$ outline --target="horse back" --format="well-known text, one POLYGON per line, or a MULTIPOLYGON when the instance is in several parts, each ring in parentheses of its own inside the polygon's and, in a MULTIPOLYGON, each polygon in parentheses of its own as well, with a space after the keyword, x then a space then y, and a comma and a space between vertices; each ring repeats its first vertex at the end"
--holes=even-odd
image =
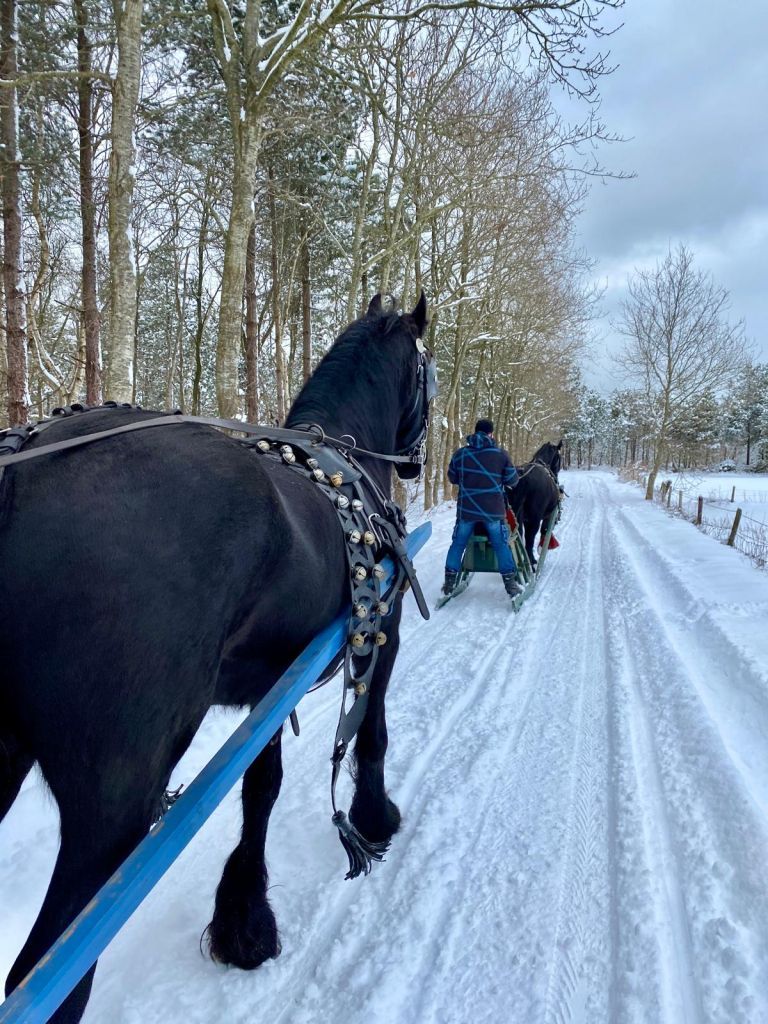
MULTIPOLYGON (((306 481, 217 430, 193 423, 135 431, 23 463, 7 474, 5 519, 0 532, 0 662, 0 707, 19 725, 34 750, 37 738, 54 730, 76 733, 85 714, 104 718, 104 742, 132 742, 138 731, 156 718, 167 720, 170 708, 204 711, 213 703, 247 703, 260 699, 279 672, 344 604, 346 579, 344 547, 336 516, 327 499, 306 481)), ((38 443, 47 443, 157 414, 117 410, 71 417, 51 426, 38 443)))

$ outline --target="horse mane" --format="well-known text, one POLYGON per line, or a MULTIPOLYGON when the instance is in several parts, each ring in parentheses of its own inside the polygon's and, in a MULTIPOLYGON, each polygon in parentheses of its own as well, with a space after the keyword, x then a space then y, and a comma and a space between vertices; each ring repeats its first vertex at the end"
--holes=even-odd
POLYGON ((393 312, 369 313, 349 325, 336 339, 294 401, 286 419, 286 425, 312 422, 337 410, 350 389, 370 391, 370 402, 366 407, 372 415, 367 417, 373 426, 380 413, 400 405, 402 397, 400 393, 415 352, 411 337, 415 332, 410 315, 393 312), (399 326, 409 335, 409 345, 398 345, 394 337, 399 326))

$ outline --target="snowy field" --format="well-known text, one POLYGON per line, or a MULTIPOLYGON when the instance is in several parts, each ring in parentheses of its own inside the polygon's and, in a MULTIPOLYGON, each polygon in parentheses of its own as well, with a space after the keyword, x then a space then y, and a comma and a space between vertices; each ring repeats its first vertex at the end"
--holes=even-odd
MULTIPOLYGON (((699 496, 703 496, 707 505, 720 510, 725 514, 731 514, 736 507, 741 507, 744 515, 768 526, 768 473, 725 473, 689 473, 673 477, 673 490, 675 498, 678 490, 682 489, 686 500, 695 501, 699 496), (734 502, 730 500, 734 486, 736 488, 734 502)), ((659 480, 665 476, 662 471, 659 480)))
MULTIPOLYGON (((307 698, 300 708, 302 736, 285 738, 285 781, 269 830, 271 896, 282 932, 283 956, 252 974, 222 968, 201 957, 199 945, 225 858, 236 842, 240 821, 237 795, 232 793, 101 958, 85 1024, 322 1024, 658 1024, 767 1024, 768 1001, 768 575, 683 521, 643 502, 640 489, 597 471, 562 474, 570 498, 537 595, 512 617, 498 577, 476 576, 466 593, 423 624, 409 595, 402 650, 390 689, 388 783, 405 819, 386 861, 368 877, 345 883, 346 859, 330 822, 328 761, 338 710, 337 684, 307 698)), ((36 776, 31 776, 0 830, 0 966, 5 973, 25 938, 45 889, 58 842, 55 810, 36 776)), ((419 559, 419 573, 431 605, 437 599, 454 513, 449 505, 433 514, 434 537, 419 559)), ((173 780, 188 781, 235 726, 237 715, 211 713, 173 780)), ((725 473, 705 483, 730 488, 737 479, 725 473)), ((743 486, 756 491, 768 482, 750 476, 743 486)))

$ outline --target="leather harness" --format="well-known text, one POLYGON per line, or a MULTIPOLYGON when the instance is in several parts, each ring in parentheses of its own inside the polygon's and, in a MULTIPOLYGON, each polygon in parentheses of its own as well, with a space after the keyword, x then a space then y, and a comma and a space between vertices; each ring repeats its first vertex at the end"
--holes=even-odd
MULTIPOLYGON (((91 411, 89 406, 75 405, 54 410, 54 418, 0 433, 0 478, 7 467, 134 431, 191 423, 231 430, 247 436, 240 442, 265 458, 280 463, 309 481, 329 499, 337 515, 344 537, 352 604, 343 659, 343 685, 341 706, 332 755, 331 797, 334 823, 349 859, 348 879, 370 871, 372 860, 382 860, 389 844, 367 841, 336 806, 335 786, 350 743, 359 730, 367 708, 371 681, 380 649, 387 640, 386 628, 392 609, 381 593, 381 580, 386 576, 379 560, 387 554, 393 558, 397 575, 386 597, 393 598, 410 585, 423 618, 429 618, 429 612, 412 563, 405 550, 406 524, 401 508, 387 497, 355 457, 361 455, 392 462, 423 464, 422 436, 407 454, 389 455, 358 448, 354 441, 328 437, 319 425, 309 424, 290 429, 258 426, 234 420, 172 413, 23 450, 25 444, 42 433, 58 418, 91 411), (354 697, 347 709, 348 694, 354 697)), ((101 408, 132 409, 128 404, 107 403, 101 408)), ((294 732, 299 727, 292 713, 294 732)))

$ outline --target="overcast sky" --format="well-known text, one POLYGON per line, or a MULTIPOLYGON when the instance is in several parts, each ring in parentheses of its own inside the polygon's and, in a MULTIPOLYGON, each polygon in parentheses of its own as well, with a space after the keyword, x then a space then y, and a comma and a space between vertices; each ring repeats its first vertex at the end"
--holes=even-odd
POLYGON ((595 182, 580 221, 580 242, 597 262, 594 275, 606 288, 592 356, 584 365, 586 382, 606 392, 618 383, 607 354, 622 344, 610 321, 616 317, 628 276, 635 266, 650 266, 680 240, 694 251, 697 266, 708 271, 730 292, 732 318, 745 320, 747 337, 754 340, 758 358, 768 361, 768 7, 768 0, 726 3, 721 0, 629 0, 620 15, 625 24, 609 42, 616 71, 601 83, 602 117, 608 128, 629 141, 602 148, 601 155, 605 167, 637 173, 634 180, 595 182))

